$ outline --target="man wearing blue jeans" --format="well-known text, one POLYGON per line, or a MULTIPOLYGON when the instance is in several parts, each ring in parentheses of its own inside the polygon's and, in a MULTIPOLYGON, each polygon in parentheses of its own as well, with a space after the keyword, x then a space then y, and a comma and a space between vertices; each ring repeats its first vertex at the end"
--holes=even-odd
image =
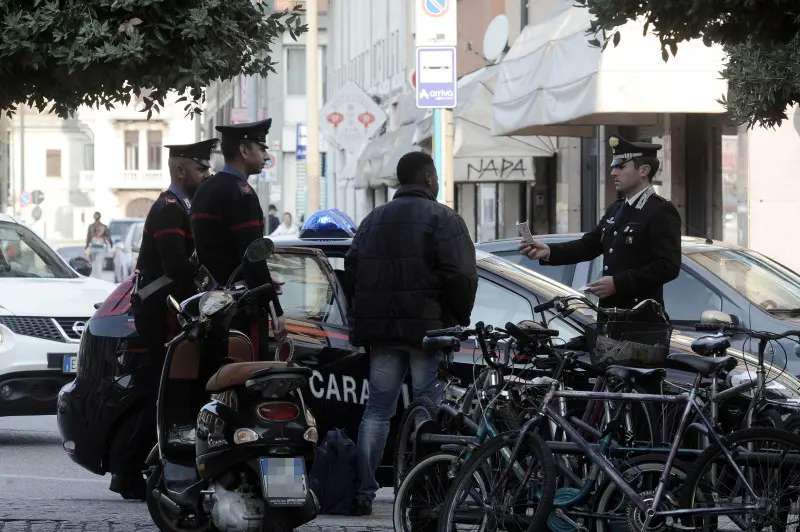
POLYGON ((469 325, 478 282, 474 245, 463 220, 455 211, 436 201, 438 193, 438 177, 431 156, 421 152, 409 152, 397 163, 397 177, 401 186, 391 201, 374 209, 362 222, 345 259, 346 292, 350 301, 351 341, 353 345, 366 347, 370 357, 369 398, 360 427, 357 444, 357 492, 353 510, 354 515, 370 515, 378 485, 375 474, 383 456, 391 418, 396 410, 406 372, 410 369, 414 397, 428 397, 439 403, 442 387, 436 377, 439 358, 421 351, 421 343, 426 331, 458 325, 469 325))

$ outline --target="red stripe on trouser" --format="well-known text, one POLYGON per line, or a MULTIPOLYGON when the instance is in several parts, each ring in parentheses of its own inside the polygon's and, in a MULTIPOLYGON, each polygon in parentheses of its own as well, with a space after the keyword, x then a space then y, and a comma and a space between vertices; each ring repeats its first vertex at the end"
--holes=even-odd
POLYGON ((260 220, 253 220, 251 221, 243 222, 232 226, 231 229, 233 231, 245 228, 254 227, 263 227, 264 225, 263 220, 259 221, 260 220))
POLYGON ((157 238, 165 234, 177 234, 183 236, 187 238, 193 238, 192 234, 177 228, 168 228, 170 229, 165 229, 158 231, 152 237, 157 238))

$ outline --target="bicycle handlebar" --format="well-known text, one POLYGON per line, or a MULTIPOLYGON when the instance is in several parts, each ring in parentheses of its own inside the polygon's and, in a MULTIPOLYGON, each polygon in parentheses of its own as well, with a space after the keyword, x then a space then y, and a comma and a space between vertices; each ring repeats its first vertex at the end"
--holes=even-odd
POLYGON ((651 307, 663 318, 665 323, 667 322, 666 317, 663 313, 663 309, 661 305, 653 299, 646 299, 640 302, 631 309, 626 309, 614 307, 606 308, 600 307, 585 297, 581 296, 557 296, 551 300, 534 307, 534 313, 539 313, 545 310, 555 309, 560 313, 564 311, 569 303, 575 301, 579 301, 599 314, 606 316, 630 316, 638 314, 647 307, 651 307))
POLYGON ((775 341, 792 336, 796 336, 800 341, 800 330, 788 330, 780 333, 776 333, 765 331, 756 331, 739 326, 726 323, 713 324, 695 323, 695 331, 711 331, 729 335, 739 333, 764 342, 775 341))

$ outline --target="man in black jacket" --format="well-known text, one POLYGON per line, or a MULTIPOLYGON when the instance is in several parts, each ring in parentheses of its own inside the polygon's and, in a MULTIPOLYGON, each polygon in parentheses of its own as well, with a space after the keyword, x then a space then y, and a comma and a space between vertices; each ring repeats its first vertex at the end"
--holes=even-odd
POLYGON ((369 398, 358 435, 357 465, 358 487, 354 509, 355 515, 369 515, 378 484, 374 476, 383 454, 391 417, 395 413, 405 374, 410 367, 414 397, 428 397, 439 403, 442 388, 436 377, 439 358, 421 351, 421 341, 428 330, 458 325, 469 326, 478 283, 474 245, 463 220, 455 211, 437 202, 438 178, 432 157, 420 152, 411 152, 401 158, 397 166, 397 176, 401 185, 390 202, 373 210, 362 222, 345 259, 346 290, 351 301, 351 343, 368 348, 370 359, 369 398))

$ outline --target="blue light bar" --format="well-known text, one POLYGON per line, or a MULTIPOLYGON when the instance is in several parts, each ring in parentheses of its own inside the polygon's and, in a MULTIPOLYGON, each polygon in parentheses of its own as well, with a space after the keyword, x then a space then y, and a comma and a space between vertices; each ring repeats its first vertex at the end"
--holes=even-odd
POLYGON ((346 227, 355 234, 357 231, 357 225, 354 220, 350 217, 344 212, 336 208, 332 208, 327 210, 332 213, 338 215, 343 222, 344 222, 346 227))
POLYGON ((321 210, 310 215, 301 228, 299 234, 299 239, 352 238, 355 234, 354 222, 345 215, 337 213, 338 209, 332 210, 321 210))

